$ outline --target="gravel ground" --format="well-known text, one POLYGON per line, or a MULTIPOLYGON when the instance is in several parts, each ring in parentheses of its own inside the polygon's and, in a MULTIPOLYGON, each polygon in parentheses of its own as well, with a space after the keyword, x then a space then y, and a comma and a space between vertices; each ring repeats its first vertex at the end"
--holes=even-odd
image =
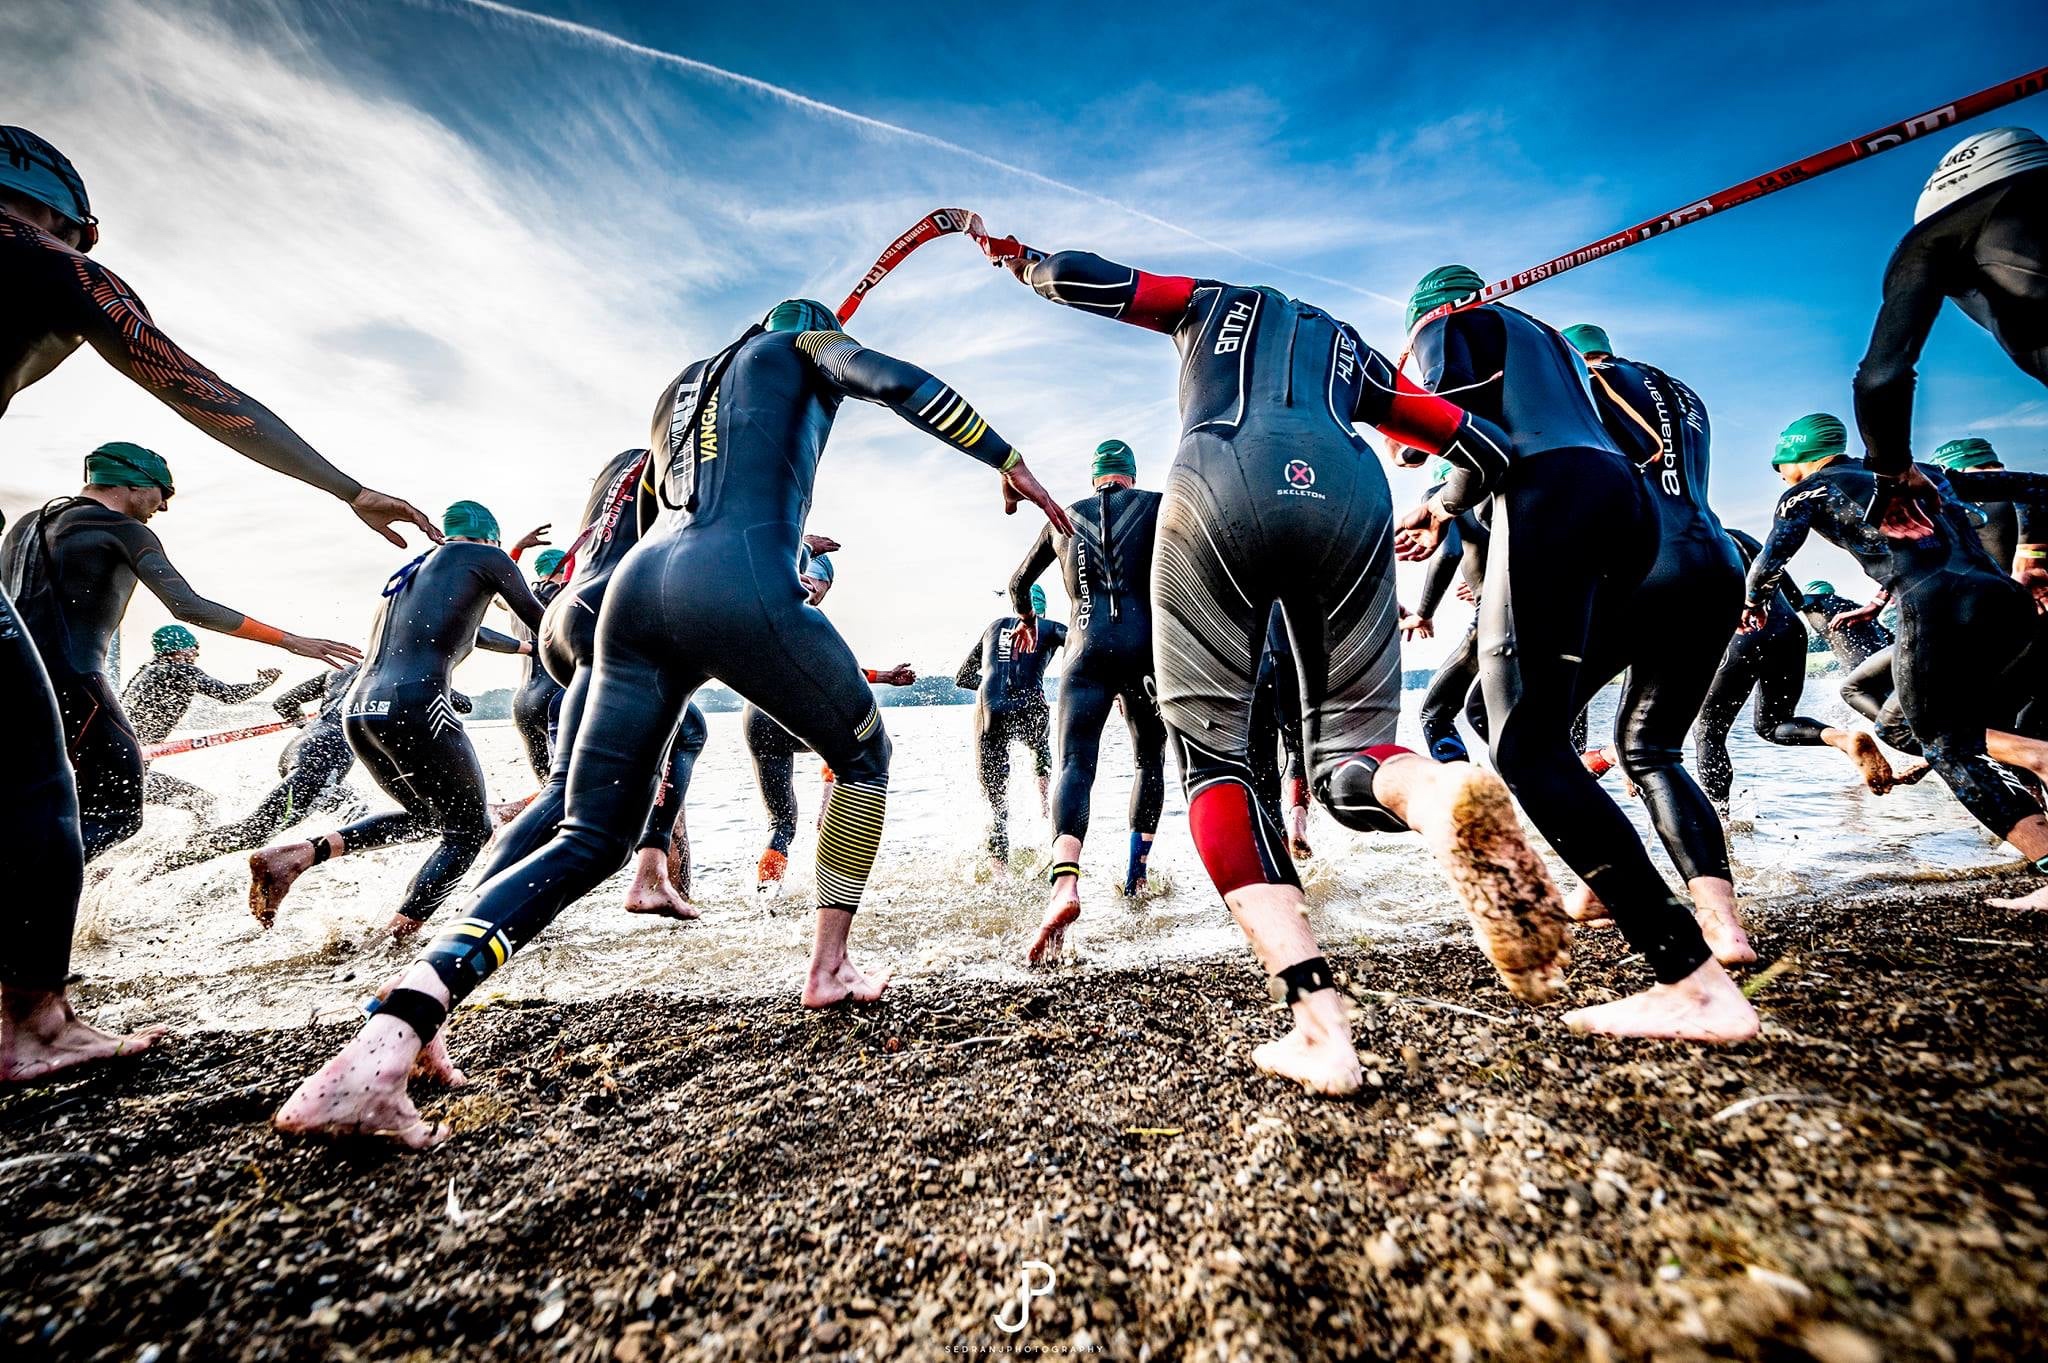
MULTIPOLYGON (((186 1036, 128 1069, 0 1095, 0 1350, 10 1357, 123 1360, 930 1357, 991 1352, 1206 1359, 1501 1358, 1817 1359, 1829 1363, 2041 1357, 2048 1347, 2043 1012, 2048 919, 1984 910, 1979 885, 1775 911, 1758 936, 1767 960, 1746 977, 1768 1021, 1757 1043, 1718 1051, 1581 1039, 1508 999, 1474 948, 1349 952, 1335 962, 1357 996, 1370 1086, 1357 1101, 1314 1100, 1250 1070, 1246 1052, 1282 1027, 1248 956, 1139 972, 1070 972, 1028 988, 921 980, 867 1011, 806 1016, 792 998, 741 1004, 628 994, 595 1004, 484 1008, 459 1017, 451 1048, 472 1086, 426 1099, 460 1134, 423 1157, 283 1140, 264 1119, 348 1028, 186 1036), (996 1327, 999 1311, 1015 1319, 1024 1260, 1048 1264, 1054 1281, 1014 1336, 996 1327)), ((1637 987, 1644 977, 1610 933, 1580 935, 1573 1002, 1637 987)))

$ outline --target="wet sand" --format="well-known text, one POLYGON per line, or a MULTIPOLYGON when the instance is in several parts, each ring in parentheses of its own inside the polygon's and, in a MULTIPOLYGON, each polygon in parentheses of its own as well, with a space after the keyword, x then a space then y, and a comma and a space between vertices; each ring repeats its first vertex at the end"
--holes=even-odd
MULTIPOLYGON (((1370 1087, 1357 1101, 1314 1100, 1250 1070, 1246 1052, 1282 1025, 1247 957, 1059 974, 1020 987, 947 976, 914 982, 870 1010, 807 1016, 790 998, 751 1002, 634 994, 573 1004, 505 1003, 460 1014, 451 1046, 472 1087, 424 1097, 460 1134, 425 1156, 286 1141, 264 1119, 348 1027, 191 1034, 131 1067, 0 1096, 0 1315, 0 1348, 11 1356, 88 1359, 941 1357, 979 1350, 1084 1351, 1119 1358, 1696 1358, 1870 1360, 2040 1357, 2048 1273, 2046 918, 1978 908, 1988 882, 1772 910, 1757 934, 1766 961, 1746 974, 1767 1022, 1758 1042, 1717 1052, 1580 1038, 1510 1000, 1472 947, 1445 943, 1345 950, 1336 959, 1358 1002, 1370 1087), (1023 1260, 1049 1264, 1055 1281, 1016 1336, 994 1322, 1015 1308, 1023 1260)), ((1585 1003, 1642 981, 1611 933, 1580 934, 1570 999, 1585 1003)))

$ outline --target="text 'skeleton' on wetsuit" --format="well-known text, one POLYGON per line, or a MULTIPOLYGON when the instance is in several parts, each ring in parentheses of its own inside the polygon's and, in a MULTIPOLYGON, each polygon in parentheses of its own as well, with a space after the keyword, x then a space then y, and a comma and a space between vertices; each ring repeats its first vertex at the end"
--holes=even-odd
MULTIPOLYGON (((1771 743, 1788 746, 1820 746, 1825 724, 1796 713, 1806 679, 1808 634, 1797 607, 1783 589, 1773 591, 1767 599, 1765 623, 1755 631, 1734 633, 1714 674, 1693 732, 1701 777, 1712 800, 1725 807, 1732 791, 1733 769, 1726 738, 1740 710, 1754 692, 1753 725, 1758 736, 1771 743)), ((1746 532, 1731 529, 1726 532, 1747 568, 1762 550, 1761 544, 1746 532)))
MULTIPOLYGON (((981 785, 993 815, 988 845, 990 856, 1007 861, 1010 849, 1007 821, 1007 798, 1011 743, 1025 744, 1033 754, 1035 774, 1042 780, 1050 776, 1049 713, 1044 691, 1044 677, 1053 653, 1069 644, 1068 626, 1053 620, 1039 620, 1037 646, 1028 653, 1016 650, 1011 635, 1021 621, 1006 615, 987 626, 956 672, 955 685, 976 691, 975 714, 976 747, 981 785)), ((1071 671, 1062 678, 1063 701, 1071 671)))
POLYGON ((1901 474, 1910 461, 1915 367, 1945 300, 1950 300, 1994 337, 2021 370, 2048 385, 2048 168, 2035 168, 1973 188, 1919 220, 1898 244, 1885 270, 1882 302, 1868 347, 1855 375, 1855 414, 1872 474, 1901 474))
POLYGON ((1067 508, 1075 533, 1064 537, 1046 525, 1009 581, 1012 608, 1022 614, 1030 609, 1029 588, 1056 560, 1074 611, 1056 717, 1059 775, 1053 798, 1054 834, 1086 840, 1103 729, 1114 705, 1121 700, 1137 767, 1127 815, 1132 833, 1155 834, 1163 808, 1165 728, 1152 695, 1153 643, 1150 588, 1161 493, 1107 483, 1067 508))
POLYGON ((2041 807, 2020 780, 1985 754, 1986 729, 2021 730, 2021 715, 2041 693, 2048 666, 2038 646, 2040 632, 2029 592, 1999 572, 1978 539, 1968 511, 1949 489, 1951 476, 1982 496, 2009 490, 2014 501, 2038 501, 2046 479, 2007 471, 1948 475, 1934 465, 1917 465, 1942 494, 1929 510, 1935 533, 1918 541, 1885 537, 1864 514, 1878 493, 1878 477, 1862 460, 1843 458, 1818 469, 1780 496, 1770 534, 1748 575, 1748 600, 1758 604, 1779 587, 1791 559, 1812 532, 1854 555, 1866 574, 1886 588, 1900 615, 1892 666, 1901 712, 1927 759, 1967 810, 2000 838, 2041 807))
POLYGON ((1172 733, 1189 799, 1191 833, 1213 882, 1222 894, 1253 883, 1298 884, 1283 831, 1258 803, 1251 754, 1251 704, 1273 605, 1282 606, 1294 646, 1311 774, 1319 798, 1347 827, 1392 830, 1405 827, 1371 795, 1372 774, 1394 747, 1400 680, 1391 534, 1391 496, 1384 472, 1353 423, 1373 424, 1404 444, 1432 452, 1493 441, 1457 407, 1419 392, 1345 322, 1275 290, 1141 271, 1083 252, 1062 252, 1034 262, 1023 277, 1051 301, 1170 335, 1181 354, 1179 401, 1182 432, 1160 510, 1152 580, 1156 673, 1162 715, 1172 733))
MULTIPOLYGON (((538 633, 537 654, 550 677, 563 688, 556 710, 550 769, 535 797, 512 823, 500 831, 483 868, 486 880, 526 857, 554 836, 566 812, 570 758, 582 728, 596 658, 598 622, 614 573, 642 534, 638 506, 649 463, 648 450, 635 448, 611 456, 593 482, 582 512, 578 535, 562 567, 570 580, 548 601, 538 633)), ((690 702, 675 725, 663 771, 643 823, 639 847, 666 847, 687 792, 694 765, 706 742, 709 728, 700 709, 690 702)))
POLYGON ((880 840, 886 811, 889 743, 869 685, 850 648, 798 583, 796 565, 819 463, 840 405, 849 397, 884 405, 908 422, 995 469, 1012 465, 1018 456, 962 396, 920 368, 863 346, 838 330, 762 332, 757 327, 718 355, 687 366, 657 402, 651 445, 660 455, 641 487, 643 539, 617 567, 598 626, 598 649, 584 720, 569 765, 567 817, 551 843, 487 880, 461 920, 424 955, 458 1001, 565 907, 622 865, 644 818, 676 720, 697 686, 716 678, 762 709, 817 752, 837 775, 818 835, 817 894, 819 908, 858 909, 880 840))
POLYGON ((62 718, 61 737, 75 773, 85 859, 90 860, 137 833, 142 826, 144 767, 141 745, 108 674, 108 653, 139 581, 183 623, 233 635, 254 627, 267 640, 274 632, 199 594, 169 561, 156 534, 140 521, 85 497, 56 500, 9 528, 0 544, 0 574, 54 687, 62 718))
POLYGON ((1454 513, 1490 492, 1495 498, 1477 635, 1492 754, 1497 770, 1554 849, 1588 883, 1662 983, 1684 979, 1712 956, 1690 911, 1661 879, 1630 823, 1581 762, 1570 737, 1573 717, 1603 684, 1638 662, 1661 663, 1630 604, 1657 562, 1662 486, 1643 476, 1618 449, 1595 404, 1591 375, 1575 350, 1556 331, 1511 307, 1484 305, 1424 323, 1412 340, 1424 385, 1502 427, 1508 448, 1472 442, 1445 453, 1466 476, 1454 475, 1441 500, 1454 513))
POLYGON ((1615 742, 1620 764, 1641 793, 1654 827, 1683 878, 1731 879, 1725 836, 1714 806, 1683 764, 1683 748, 1740 619, 1744 567, 1708 500, 1711 431, 1706 405, 1688 385, 1652 365, 1611 354, 1589 361, 1596 407, 1608 432, 1637 468, 1649 488, 1658 526, 1658 552, 1629 604, 1630 660, 1616 719, 1615 742))
POLYGON ((451 698, 450 675, 475 647, 480 624, 493 600, 502 600, 527 629, 539 627, 542 610, 511 557, 495 545, 455 539, 432 550, 394 574, 374 622, 365 660, 345 703, 344 728, 350 746, 376 783, 403 807, 401 811, 370 816, 338 830, 346 850, 353 851, 438 836, 441 841, 416 874, 397 912, 423 922, 441 905, 490 839, 492 827, 482 766, 451 698))

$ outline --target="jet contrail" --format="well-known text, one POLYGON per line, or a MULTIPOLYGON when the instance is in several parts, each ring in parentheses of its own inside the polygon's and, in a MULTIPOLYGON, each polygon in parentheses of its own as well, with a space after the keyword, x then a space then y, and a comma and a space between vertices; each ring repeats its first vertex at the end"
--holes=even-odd
MULTIPOLYGON (((1004 160, 938 136, 826 103, 779 85, 672 52, 644 45, 592 26, 522 9, 496 0, 438 0, 449 7, 465 8, 536 26, 593 47, 615 51, 688 72, 820 115, 921 144, 1064 193, 1116 210, 1243 261, 1356 293, 1398 307, 1403 304, 1398 300, 1351 283, 1260 258, 1118 200, 1004 160)), ((417 3, 432 4, 437 0, 413 0, 417 3)))

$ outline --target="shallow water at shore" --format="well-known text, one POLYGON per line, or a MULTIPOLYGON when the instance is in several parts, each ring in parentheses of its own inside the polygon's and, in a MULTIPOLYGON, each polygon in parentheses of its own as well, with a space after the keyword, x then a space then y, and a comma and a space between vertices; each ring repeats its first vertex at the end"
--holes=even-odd
MULTIPOLYGON (((195 827, 189 814, 151 806, 143 834, 95 865, 74 961, 106 1018, 216 1027, 270 1027, 341 1016, 414 953, 379 936, 427 845, 382 849, 327 864, 304 876, 269 933, 246 913, 247 863, 238 855, 152 878, 150 867, 195 827)), ((681 926, 625 914, 622 877, 599 887, 487 984, 484 996, 573 1000, 639 989, 739 997, 784 992, 799 978, 809 944, 808 883, 819 782, 816 761, 799 759, 798 794, 805 811, 784 897, 768 901, 753 891, 753 869, 767 830, 736 715, 715 714, 688 806, 700 922, 681 926)), ((992 881, 980 851, 989 818, 972 767, 972 716, 966 706, 885 711, 895 748, 888 836, 855 936, 860 959, 908 978, 937 973, 1016 981, 1046 893, 1036 876, 1049 837, 1024 752, 1015 753, 1012 784, 1014 876, 992 881)), ((1848 763, 1830 750, 1776 748, 1754 737, 1744 716, 1730 742, 1738 774, 1730 830, 1739 888, 1751 904, 1947 878, 2015 862, 2013 854, 1981 832, 1935 779, 1879 799, 1861 789, 1848 763)), ((1135 903, 1116 893, 1128 844, 1123 819, 1131 762, 1121 724, 1110 725, 1084 864, 1085 917, 1073 935, 1082 968, 1123 968, 1240 950, 1241 938, 1208 884, 1187 837, 1184 804, 1173 780, 1152 866, 1155 892, 1135 903)), ((1309 834, 1318 856, 1302 868, 1319 934, 1332 945, 1384 945, 1464 934, 1464 917, 1416 838, 1354 835, 1316 813, 1309 834)), ((238 817, 272 781, 281 736, 163 759, 166 770, 217 793, 223 818, 238 817)), ((534 784, 508 724, 471 725, 495 798, 519 798, 534 784)), ((1810 682, 1804 712, 1847 723, 1831 677, 1810 682)), ((1420 692, 1406 694, 1403 741, 1417 744, 1413 716, 1420 692)), ((358 768, 351 781, 376 808, 389 805, 358 768)), ((1612 691, 1594 705, 1595 733, 1611 713, 1612 691)), ((1632 819, 1646 829, 1640 803, 1622 800, 1632 819)), ((461 896, 436 921, 455 917, 461 896)))

